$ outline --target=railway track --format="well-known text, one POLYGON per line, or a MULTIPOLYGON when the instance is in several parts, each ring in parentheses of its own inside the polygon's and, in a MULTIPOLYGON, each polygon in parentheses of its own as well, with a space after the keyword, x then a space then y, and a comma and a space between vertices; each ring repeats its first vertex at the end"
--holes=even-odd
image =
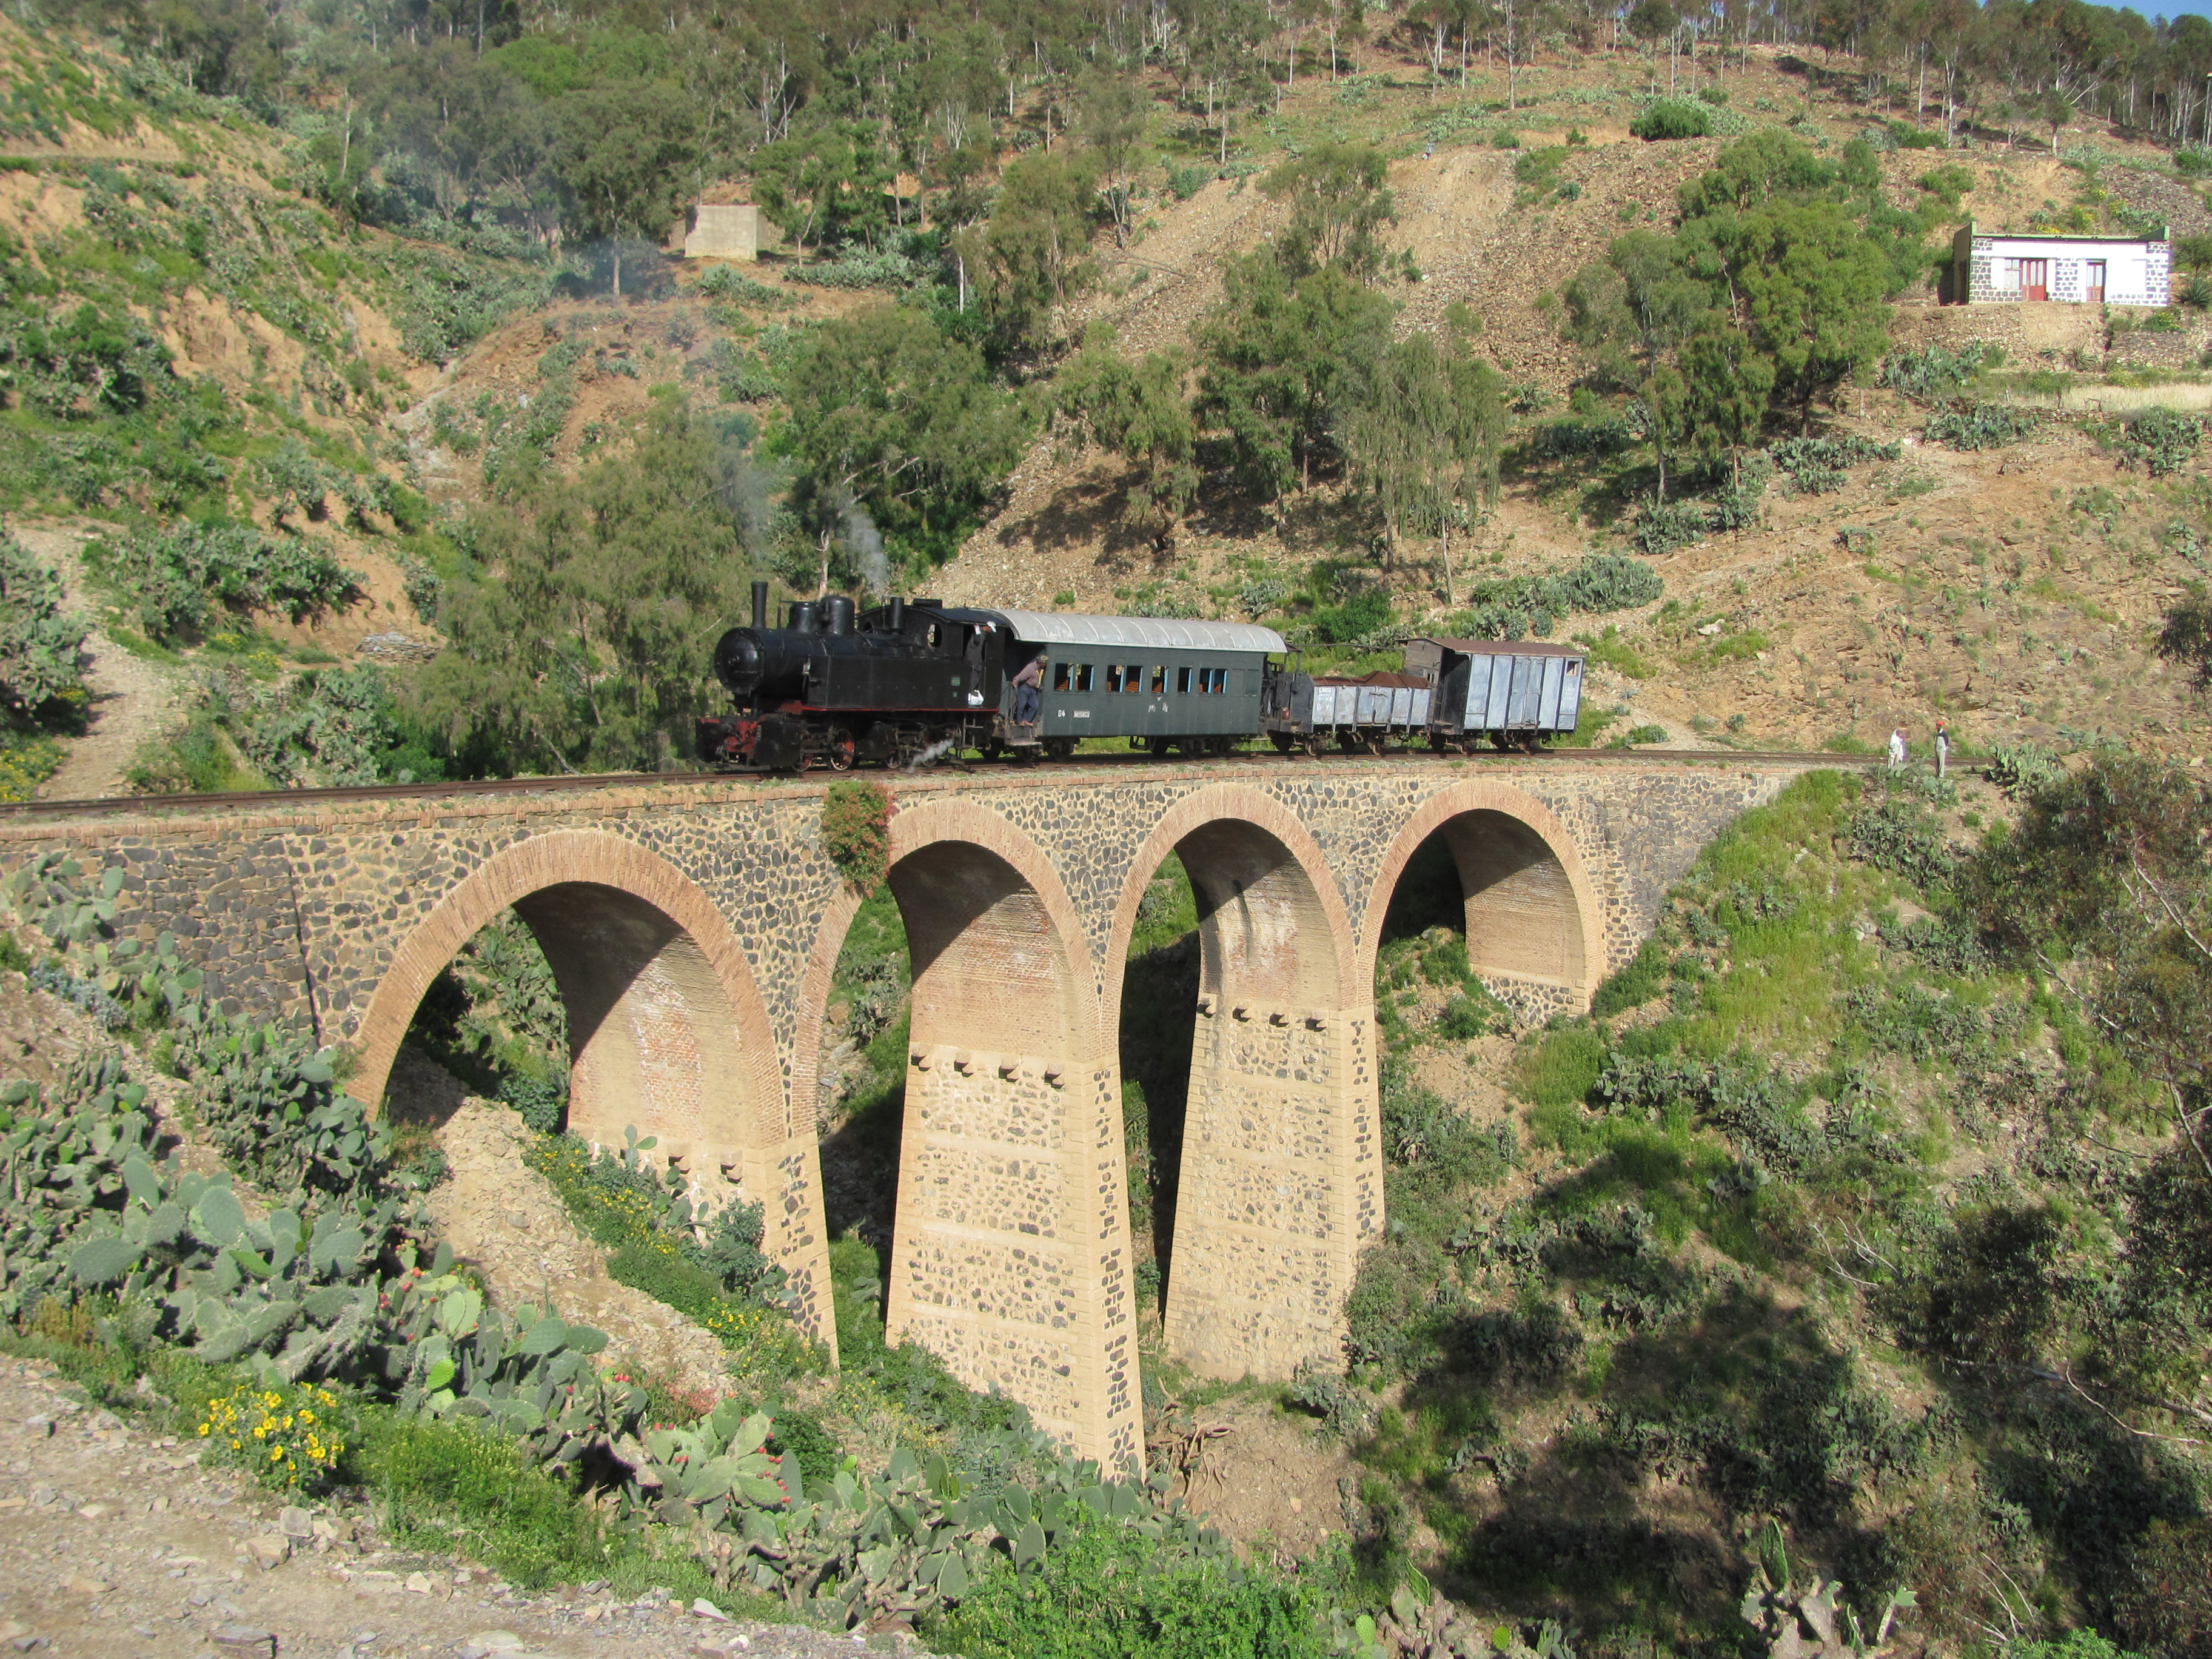
POLYGON ((513 794, 586 793, 604 789, 720 785, 745 781, 764 787, 805 782, 818 787, 841 775, 911 780, 952 775, 1018 777, 1170 766, 1179 770, 1364 765, 1385 760, 1540 768, 1564 756, 1603 764, 1771 763, 1790 762, 1862 768, 1880 763, 1881 757, 1808 751, 1591 750, 1437 756, 1402 750, 1385 757, 1363 753, 1312 756, 1254 752, 1197 761, 1163 761, 1146 753, 1086 755, 1018 767, 1010 762, 941 763, 919 771, 781 775, 709 772, 605 774, 198 794, 106 797, 90 799, 0 803, 0 823, 40 818, 67 819, 176 811, 240 810, 273 805, 453 799, 513 794))

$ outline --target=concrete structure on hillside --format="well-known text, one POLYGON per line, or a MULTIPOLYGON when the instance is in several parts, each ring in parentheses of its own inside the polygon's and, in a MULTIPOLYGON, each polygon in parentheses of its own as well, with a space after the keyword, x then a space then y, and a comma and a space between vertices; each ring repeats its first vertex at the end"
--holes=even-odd
POLYGON ((1947 298, 1953 302, 2106 304, 2162 307, 2169 305, 2172 246, 2162 228, 2151 238, 2134 239, 2046 235, 2006 235, 1981 233, 1970 222, 1955 234, 1947 298))
POLYGON ((757 208, 752 204, 700 205, 695 210, 693 226, 684 239, 683 251, 686 258, 718 258, 751 262, 757 258, 759 228, 757 208))
MULTIPOLYGON (((1717 829, 1821 760, 1720 755, 1692 762, 1571 751, 1530 758, 1127 766, 892 778, 889 878, 912 948, 914 999, 887 1319, 976 1388, 1000 1387, 1083 1454, 1121 1465, 1143 1452, 1119 1066, 1122 975, 1139 902, 1167 854, 1178 854, 1199 897, 1202 964, 1164 1316, 1169 1349, 1208 1375, 1287 1378, 1302 1359, 1336 1354, 1358 1250, 1385 1225, 1371 986, 1382 925, 1401 870, 1431 837, 1447 846, 1462 882, 1471 966, 1498 995, 1534 1018, 1585 1007, 1596 983, 1634 954, 1672 884, 1717 829)), ((353 1091, 377 1103, 424 991, 476 932, 512 906, 543 945, 566 1003, 573 1056, 570 1127, 603 1144, 649 1132, 710 1202, 737 1191, 765 1206, 768 1251, 790 1273, 800 1320, 834 1346, 817 1133, 817 1073, 834 969, 860 901, 824 850, 821 781, 611 779, 184 803, 27 807, 0 818, 0 870, 49 845, 124 872, 116 924, 135 938, 173 928, 226 1008, 295 1018, 360 1054, 353 1091)))

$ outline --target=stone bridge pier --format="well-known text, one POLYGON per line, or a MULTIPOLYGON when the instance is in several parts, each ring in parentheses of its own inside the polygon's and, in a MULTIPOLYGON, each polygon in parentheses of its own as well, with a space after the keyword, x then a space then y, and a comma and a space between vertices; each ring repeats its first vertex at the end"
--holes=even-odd
MULTIPOLYGON (((1664 892, 1717 829, 1822 758, 1724 756, 1697 761, 1571 751, 1537 757, 1146 763, 883 779, 894 800, 889 878, 913 951, 913 1007, 887 1312, 890 1334, 929 1346, 970 1387, 1003 1389, 1081 1454, 1121 1464, 1142 1454, 1120 1065, 1122 979, 1140 898, 1170 852, 1182 859, 1199 902, 1201 961, 1164 1331, 1168 1349, 1206 1375, 1285 1377, 1307 1357, 1334 1355, 1360 1248, 1384 1226, 1371 988, 1384 916, 1407 862, 1433 838, 1447 847, 1463 894, 1470 964, 1497 994, 1534 1017, 1578 1008, 1649 932, 1664 892)), ((816 1126, 817 1078, 833 969, 860 901, 826 855, 820 829, 823 784, 801 781, 605 779, 168 803, 36 805, 0 821, 1 866, 52 845, 125 872, 118 927, 144 938, 173 927, 227 1008, 295 1019, 358 1054, 353 1091, 376 1103, 424 991, 475 933, 511 906, 543 945, 567 1006, 573 1054, 570 1127, 604 1144, 647 1133, 710 1200, 737 1194, 764 1205, 769 1252, 791 1274, 799 1319, 835 1351, 816 1126)))

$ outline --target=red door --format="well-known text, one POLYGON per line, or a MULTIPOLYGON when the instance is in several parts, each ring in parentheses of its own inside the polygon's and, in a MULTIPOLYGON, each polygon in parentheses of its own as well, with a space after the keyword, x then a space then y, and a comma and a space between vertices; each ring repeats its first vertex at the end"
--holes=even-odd
POLYGON ((2105 295, 2106 262, 2100 260, 2086 261, 2085 299, 2090 303, 2102 303, 2105 295))
POLYGON ((2023 259, 2021 263, 2022 299, 2030 301, 2045 301, 2048 300, 2048 259, 2023 259))

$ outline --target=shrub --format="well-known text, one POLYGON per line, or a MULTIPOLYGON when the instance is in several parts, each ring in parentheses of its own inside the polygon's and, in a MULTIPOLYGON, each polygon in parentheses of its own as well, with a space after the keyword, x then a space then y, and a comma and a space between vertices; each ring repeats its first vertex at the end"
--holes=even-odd
POLYGON ((1658 556, 1704 539, 1711 528, 1705 505, 1694 500, 1679 500, 1647 507, 1638 517, 1632 540, 1638 551, 1650 556, 1658 556))
POLYGON ((1903 796, 1893 795, 1864 807, 1850 823, 1846 836, 1851 854, 1863 862, 1923 885, 1948 883, 1957 862, 1942 832, 1926 806, 1903 796))
POLYGON ((2040 428, 2041 417, 2033 410, 1999 404, 1977 404, 1970 408, 1952 408, 1932 414, 1923 431, 1924 441, 1966 452, 2003 447, 2033 436, 2040 428))
POLYGON ((82 687, 77 659, 88 628, 82 617, 62 611, 63 588, 58 574, 41 565, 15 538, 0 532, 0 705, 16 715, 28 715, 82 687))
POLYGON ((825 797, 819 823, 824 849, 848 886, 863 897, 874 891, 887 874, 889 857, 889 823, 894 809, 890 792, 880 784, 858 780, 844 780, 830 784, 825 797))
POLYGON ((1591 1012, 1602 1018, 1638 1007, 1658 994, 1667 983, 1669 964, 1668 950, 1656 939, 1647 939, 1631 961, 1601 984, 1593 998, 1591 1012))
POLYGON ((726 264, 713 268, 694 285, 693 291, 700 296, 767 310, 788 309, 800 303, 799 297, 747 276, 726 264))
POLYGON ((271 1388, 240 1382, 227 1395, 207 1401, 196 1430, 197 1437, 228 1451, 266 1484, 318 1492, 328 1483, 347 1448, 339 1425, 339 1399, 328 1390, 311 1383, 271 1388))
POLYGON ((1713 127, 1710 106, 1692 99, 1663 98, 1653 100, 1631 124, 1631 135, 1648 142, 1668 141, 1704 137, 1711 135, 1713 127))
POLYGON ((1885 359, 1878 376, 1879 383, 1918 400, 1934 401, 1951 395, 1985 368, 1995 368, 2003 361, 2003 348, 1977 340, 1966 342, 1954 351, 1940 345, 1893 353, 1885 359))
POLYGON ((1611 416, 1590 419, 1568 418, 1533 427, 1523 441, 1527 454, 1534 460, 1549 463, 1571 459, 1608 457, 1626 453, 1635 446, 1635 434, 1625 421, 1611 416))
POLYGON ((1872 461, 1894 461, 1902 452, 1899 444, 1881 444, 1851 434, 1839 438, 1796 438, 1783 440, 1770 447, 1765 453, 1775 467, 1790 476, 1799 490, 1810 494, 1828 492, 1843 486, 1850 466, 1872 461))
POLYGON ((2124 437, 2120 447, 2124 465, 2140 464, 2151 477, 2160 477, 2179 470, 2195 458, 2204 432, 2199 417, 2164 408, 2152 408, 2124 422, 2124 437))
POLYGON ((354 592, 358 579, 323 547, 295 537, 271 537, 251 526, 179 525, 169 530, 132 533, 91 554, 92 562, 124 592, 148 637, 167 643, 202 634, 222 611, 242 613, 254 607, 283 611, 295 620, 340 605, 354 592))
MULTIPOLYGON (((2129 1551, 2130 1581, 2113 1598, 2120 1627, 2132 1643, 2148 1653, 2193 1659, 2212 1650, 2212 1521, 2198 1517, 2188 1520, 2154 1522, 2129 1551)), ((2075 1636, 2063 1644, 2051 1645, 2049 1659, 2130 1659, 2100 1642, 2103 1652, 2074 1649, 2075 1636)))
POLYGON ((1066 1529, 1036 1569, 1024 1572, 1001 1557, 966 1600, 925 1630, 932 1646, 981 1659, 1317 1659, 1328 1652, 1317 1601, 1308 1589, 1270 1569, 1225 1561, 1177 1559, 1136 1528, 1086 1517, 1066 1529))

